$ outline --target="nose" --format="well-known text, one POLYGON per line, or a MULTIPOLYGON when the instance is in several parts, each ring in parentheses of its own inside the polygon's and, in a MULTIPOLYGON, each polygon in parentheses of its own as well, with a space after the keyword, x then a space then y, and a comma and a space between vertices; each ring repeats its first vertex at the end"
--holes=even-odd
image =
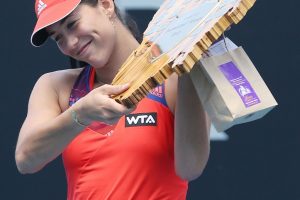
POLYGON ((64 52, 69 55, 72 56, 76 55, 77 46, 78 42, 78 38, 72 34, 68 34, 67 36, 66 34, 64 41, 65 39, 64 46, 64 52))

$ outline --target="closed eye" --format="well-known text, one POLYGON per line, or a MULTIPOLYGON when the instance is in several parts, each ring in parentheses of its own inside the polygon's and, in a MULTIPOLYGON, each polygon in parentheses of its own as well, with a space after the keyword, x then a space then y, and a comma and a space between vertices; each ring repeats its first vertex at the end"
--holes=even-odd
POLYGON ((73 21, 67 24, 67 28, 70 29, 72 29, 77 21, 76 19, 75 21, 73 21))

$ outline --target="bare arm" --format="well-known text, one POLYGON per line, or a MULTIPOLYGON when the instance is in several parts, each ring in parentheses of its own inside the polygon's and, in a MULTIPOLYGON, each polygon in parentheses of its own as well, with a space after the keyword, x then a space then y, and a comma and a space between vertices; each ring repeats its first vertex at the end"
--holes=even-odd
POLYGON ((194 88, 191 80, 188 74, 186 74, 177 79, 177 75, 172 75, 168 83, 168 91, 166 90, 171 106, 175 115, 175 168, 178 175, 185 180, 193 180, 200 176, 206 165, 209 155, 210 148, 209 137, 210 122, 206 113, 203 108, 201 103, 194 88))
POLYGON ((130 112, 125 107, 115 102, 109 98, 109 94, 119 93, 120 92, 127 89, 126 87, 103 86, 94 90, 76 103, 70 108, 63 112, 61 110, 58 101, 59 97, 57 91, 53 85, 53 80, 50 74, 45 74, 37 82, 32 92, 29 102, 27 116, 20 131, 15 154, 16 163, 18 168, 21 173, 33 173, 38 171, 41 169, 48 163, 57 157, 64 149, 81 131, 84 127, 77 124, 72 120, 71 114, 71 110, 77 111, 81 120, 87 123, 100 119, 108 123, 112 123, 118 120, 123 113, 130 112))

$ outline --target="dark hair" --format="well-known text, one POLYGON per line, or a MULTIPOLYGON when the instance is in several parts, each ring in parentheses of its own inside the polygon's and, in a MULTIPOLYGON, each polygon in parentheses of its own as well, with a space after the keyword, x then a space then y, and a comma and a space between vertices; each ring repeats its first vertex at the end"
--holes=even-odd
MULTIPOLYGON (((115 4, 114 2, 115 10, 115 12, 118 18, 122 23, 122 24, 126 26, 131 33, 139 43, 142 41, 142 35, 140 32, 136 23, 129 14, 128 14, 124 11, 125 12, 121 12, 115 4)), ((88 65, 87 63, 80 61, 77 60, 71 57, 69 57, 70 59, 71 68, 77 68, 82 67, 88 65)), ((82 0, 80 4, 86 4, 94 7, 95 6, 97 5, 99 0, 82 0)))

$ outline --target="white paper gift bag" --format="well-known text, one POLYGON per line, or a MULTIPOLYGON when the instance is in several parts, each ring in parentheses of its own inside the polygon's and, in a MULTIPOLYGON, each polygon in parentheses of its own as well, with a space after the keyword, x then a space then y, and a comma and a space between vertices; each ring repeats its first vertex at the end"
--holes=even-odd
POLYGON ((232 50, 228 49, 225 53, 218 55, 214 53, 216 55, 202 59, 195 65, 190 73, 191 78, 197 91, 199 97, 202 103, 217 131, 223 131, 233 126, 234 125, 249 122, 261 118, 278 104, 242 47, 239 47, 232 50))

